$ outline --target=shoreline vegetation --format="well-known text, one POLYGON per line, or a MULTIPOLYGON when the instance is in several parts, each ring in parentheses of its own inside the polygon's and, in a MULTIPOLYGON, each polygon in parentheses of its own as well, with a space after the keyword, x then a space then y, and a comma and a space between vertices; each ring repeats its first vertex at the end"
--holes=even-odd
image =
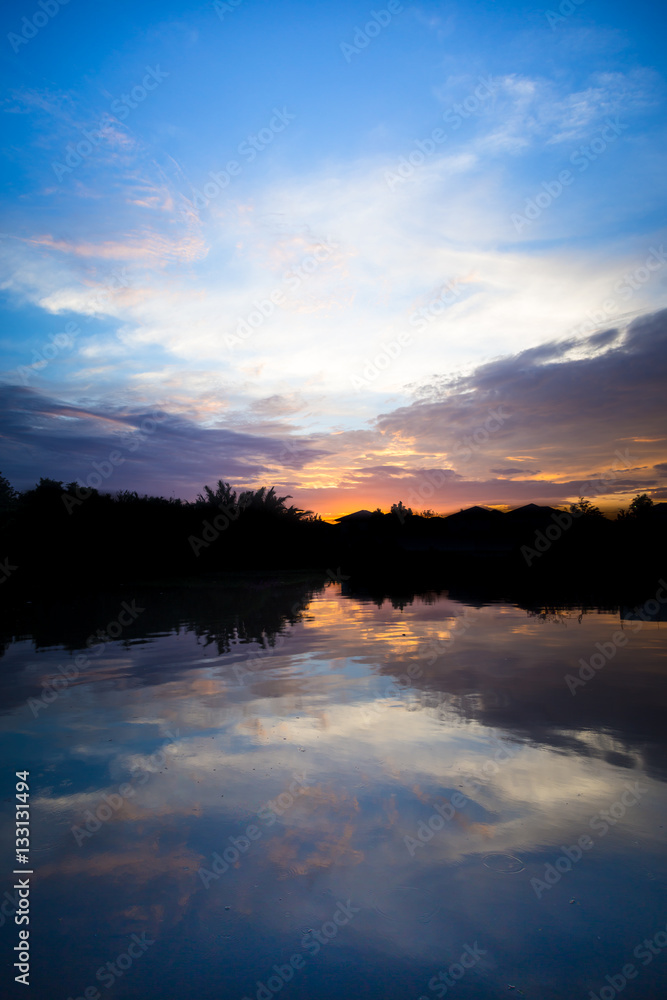
POLYGON ((287 503, 291 498, 266 487, 238 494, 222 479, 191 502, 124 491, 112 494, 46 478, 20 494, 0 475, 0 582, 5 599, 52 591, 55 586, 71 593, 112 589, 131 584, 180 585, 237 574, 305 572, 375 593, 383 587, 393 592, 451 588, 492 598, 514 596, 523 601, 540 592, 554 600, 586 602, 590 596, 612 605, 649 596, 667 569, 667 503, 655 503, 643 493, 612 521, 584 497, 567 509, 529 504, 507 512, 476 506, 443 517, 431 511, 414 512, 398 501, 389 512, 360 510, 331 523, 287 503))

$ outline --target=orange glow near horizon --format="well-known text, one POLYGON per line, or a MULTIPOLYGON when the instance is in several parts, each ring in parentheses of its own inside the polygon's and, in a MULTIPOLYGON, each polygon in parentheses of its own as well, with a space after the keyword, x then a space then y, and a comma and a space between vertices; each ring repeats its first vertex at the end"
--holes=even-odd
MULTIPOLYGON (((579 495, 573 495, 557 502, 549 502, 539 499, 523 499, 508 503, 489 503, 474 499, 456 504, 434 504, 430 507, 426 504, 411 509, 418 514, 427 509, 433 509, 437 516, 445 517, 474 506, 479 506, 506 512, 533 503, 539 506, 548 506, 560 509, 568 509, 570 505, 579 501, 579 495)), ((639 489, 623 495, 614 495, 586 497, 608 517, 615 517, 621 509, 626 509, 634 498, 643 491, 639 489)), ((390 504, 379 504, 376 499, 366 502, 361 501, 353 506, 347 505, 338 511, 313 510, 326 522, 335 523, 338 519, 361 510, 375 511, 379 506, 384 514, 389 513, 391 505, 398 502, 399 497, 390 504)), ((410 506, 405 500, 405 506, 410 506)))

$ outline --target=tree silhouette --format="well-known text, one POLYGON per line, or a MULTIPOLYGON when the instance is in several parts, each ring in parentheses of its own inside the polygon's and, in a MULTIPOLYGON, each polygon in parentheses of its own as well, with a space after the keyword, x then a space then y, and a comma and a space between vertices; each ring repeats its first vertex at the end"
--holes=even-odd
POLYGON ((0 473, 0 511, 7 511, 13 509, 16 505, 18 495, 7 479, 0 473))
MULTIPOLYGON (((451 521, 429 509, 418 513, 398 500, 387 514, 379 509, 332 525, 310 512, 289 504, 290 495, 279 495, 275 486, 239 491, 221 478, 213 487, 206 485, 194 501, 144 495, 128 488, 112 493, 44 477, 34 487, 19 492, 0 474, 0 555, 17 568, 5 582, 2 593, 67 585, 74 591, 93 585, 115 586, 133 580, 155 580, 240 570, 342 567, 341 572, 381 576, 401 571, 432 579, 442 571, 465 580, 492 563, 519 578, 524 573, 565 584, 584 573, 592 578, 634 579, 663 573, 667 554, 661 508, 646 493, 638 495, 616 522, 606 518, 592 501, 581 497, 569 507, 578 522, 571 532, 563 530, 547 551, 526 561, 523 549, 535 549, 533 523, 517 522, 499 513, 487 533, 480 534, 475 517, 451 521)), ((551 516, 552 508, 542 508, 545 517, 551 516)))
POLYGON ((196 504, 202 504, 214 506, 230 514, 238 515, 244 512, 251 512, 275 515, 293 520, 300 520, 305 519, 313 515, 313 511, 300 509, 285 503, 292 495, 278 496, 275 487, 262 487, 256 490, 248 490, 237 495, 229 483, 219 479, 215 491, 207 485, 204 486, 204 495, 198 493, 196 504))
POLYGON ((636 520, 642 520, 650 514, 654 505, 653 500, 645 493, 636 496, 630 504, 628 510, 621 510, 618 515, 619 520, 629 519, 636 520))
POLYGON ((578 502, 571 504, 569 509, 572 515, 588 519, 594 519, 603 518, 604 516, 598 507, 584 497, 580 497, 578 502))
POLYGON ((391 513, 396 515, 402 523, 406 517, 414 515, 412 509, 404 506, 401 500, 399 502, 391 506, 391 513))
POLYGON ((133 503, 139 501, 139 492, 126 489, 116 492, 115 499, 117 503, 133 503))
POLYGON ((259 489, 242 492, 238 500, 238 505, 241 510, 251 510, 280 516, 295 520, 299 520, 314 513, 309 510, 302 510, 292 505, 286 506, 285 500, 292 499, 291 494, 281 497, 276 494, 275 487, 271 487, 268 491, 265 486, 259 489))
POLYGON ((205 497, 198 493, 196 503, 209 504, 228 510, 235 513, 238 511, 236 492, 232 489, 230 484, 222 480, 218 480, 217 487, 214 492, 208 485, 204 485, 205 497))

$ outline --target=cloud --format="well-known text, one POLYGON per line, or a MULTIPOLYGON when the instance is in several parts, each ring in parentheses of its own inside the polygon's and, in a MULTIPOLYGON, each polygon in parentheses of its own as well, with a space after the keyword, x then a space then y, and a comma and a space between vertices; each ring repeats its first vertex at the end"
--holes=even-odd
POLYGON ((532 470, 515 467, 509 467, 511 468, 499 469, 491 469, 490 472, 495 475, 505 478, 512 478, 516 476, 529 477, 537 475, 541 470, 532 470))
POLYGON ((28 388, 5 386, 0 389, 0 400, 6 455, 3 466, 5 473, 23 487, 32 485, 39 475, 66 481, 86 478, 93 470, 93 463, 103 463, 112 451, 119 451, 124 458, 101 488, 112 491, 128 488, 161 492, 167 495, 175 490, 192 498, 196 489, 221 477, 240 485, 252 484, 270 474, 270 468, 285 461, 285 466, 297 469, 326 453, 311 446, 307 438, 292 436, 289 440, 217 427, 204 427, 183 416, 159 410, 142 410, 98 405, 88 408, 53 399, 28 388))
POLYGON ((302 411, 307 405, 305 401, 296 393, 286 394, 275 394, 271 396, 256 400, 251 405, 252 410, 261 415, 271 417, 293 414, 302 411))
POLYGON ((301 392, 279 393, 244 402, 243 397, 208 382, 204 372, 193 382, 193 393, 180 398, 171 391, 184 383, 175 373, 136 375, 137 389, 167 390, 171 404, 157 408, 160 417, 150 434, 142 433, 142 423, 155 418, 155 412, 130 393, 122 405, 99 398, 85 406, 20 386, 5 386, 1 394, 7 456, 2 471, 20 487, 31 485, 38 474, 66 480, 84 477, 120 443, 125 460, 105 489, 133 488, 192 497, 203 483, 223 478, 238 486, 274 485, 288 489, 300 505, 330 516, 361 507, 388 507, 400 498, 412 506, 450 510, 476 503, 511 505, 527 502, 565 503, 581 495, 624 501, 636 492, 654 492, 667 467, 667 436, 663 420, 667 329, 667 310, 642 317, 621 330, 605 331, 603 336, 549 342, 478 366, 467 374, 436 376, 418 388, 415 401, 372 418, 365 427, 339 431, 329 425, 310 433, 298 428, 297 415, 309 413, 310 398, 301 392))
MULTIPOLYGON (((389 440, 408 441, 415 455, 431 455, 435 452, 450 457, 469 455, 464 464, 468 473, 483 475, 490 459, 525 453, 539 460, 545 480, 574 479, 579 471, 582 481, 590 476, 590 470, 624 469, 611 484, 611 492, 630 479, 630 469, 651 465, 664 456, 667 439, 664 422, 664 385, 667 372, 667 310, 635 319, 620 336, 615 331, 586 344, 586 340, 549 343, 481 365, 467 376, 435 378, 422 387, 424 397, 409 405, 378 417, 377 427, 389 440), (495 408, 508 415, 495 430, 485 430, 485 421, 495 408), (603 354, 567 357, 575 348, 584 349, 606 344, 603 354)), ((502 474, 516 467, 497 464, 494 474, 502 474)), ((453 463, 461 471, 461 462, 453 463)))
MULTIPOLYGON (((54 451, 44 451, 27 425, 12 428, 11 463, 22 484, 40 474, 75 477, 82 456, 107 447, 106 437, 96 438, 101 414, 148 412, 168 399, 168 418, 150 441, 117 472, 122 485, 192 495, 206 477, 240 478, 245 486, 269 481, 294 492, 300 505, 337 514, 358 496, 364 506, 388 506, 398 490, 420 494, 436 475, 441 484, 423 505, 449 508, 472 502, 564 501, 567 487, 584 488, 592 472, 617 466, 616 448, 629 455, 614 483, 652 485, 647 468, 664 459, 651 363, 638 372, 642 350, 629 341, 628 321, 662 301, 661 274, 652 274, 627 297, 614 293, 614 310, 601 310, 617 280, 647 259, 649 237, 584 249, 567 238, 581 233, 581 203, 589 197, 592 169, 535 227, 555 225, 566 245, 517 240, 509 220, 510 209, 532 192, 525 170, 514 169, 519 151, 567 156, 567 141, 592 135, 610 113, 639 123, 661 89, 649 71, 589 74, 574 85, 518 74, 498 77, 496 93, 447 137, 447 143, 392 191, 385 177, 408 152, 388 127, 382 151, 322 164, 307 158, 298 173, 263 171, 259 162, 195 212, 194 195, 218 166, 201 147, 187 169, 143 140, 96 161, 94 184, 85 164, 61 187, 46 228, 40 189, 21 202, 21 221, 4 247, 7 276, 3 287, 23 305, 36 305, 48 314, 72 313, 93 318, 66 359, 59 358, 32 382, 57 409, 59 399, 93 405, 97 418, 42 412, 54 451), (177 431, 193 443, 186 454, 164 454, 157 441, 177 431), (484 441, 489 413, 503 404, 510 416, 484 441), (313 269, 311 257, 324 240, 334 249, 313 269), (276 291, 284 296, 275 309, 266 303, 276 291), (456 293, 444 308, 441 297, 447 287, 456 293), (360 390, 352 379, 372 371, 360 390), (396 356, 397 337, 410 337, 396 356), (243 322, 249 333, 232 341, 243 322)), ((71 96, 32 93, 10 108, 42 115, 36 171, 49 172, 52 155, 80 126, 96 119, 71 96)), ((445 110, 479 83, 469 75, 451 75, 436 96, 445 110)), ((627 210, 622 199, 610 199, 605 224, 627 210)))
MULTIPOLYGON (((583 259, 578 251, 497 249, 517 238, 508 218, 516 190, 519 208, 532 192, 522 177, 496 170, 496 154, 482 148, 502 127, 520 142, 546 141, 555 129, 586 129, 612 111, 633 111, 653 99, 655 80, 640 73, 594 75, 569 95, 565 84, 513 75, 497 79, 498 91, 486 110, 449 134, 450 147, 427 159, 411 180, 391 191, 385 176, 411 148, 321 167, 308 163, 302 175, 251 183, 249 174, 184 219, 180 210, 220 164, 200 162, 190 182, 179 164, 161 151, 137 146, 122 167, 116 160, 111 174, 97 163, 95 191, 105 197, 93 199, 84 167, 76 184, 61 190, 52 230, 45 232, 41 204, 23 204, 21 233, 34 221, 33 235, 21 236, 26 254, 8 253, 9 289, 53 312, 72 310, 89 314, 111 263, 127 264, 131 288, 108 299, 104 309, 122 325, 122 341, 129 356, 140 350, 162 350, 179 359, 201 359, 223 371, 252 365, 261 378, 264 396, 295 390, 299 381, 313 378, 360 408, 365 404, 351 392, 350 375, 362 370, 398 333, 413 332, 411 348, 370 386, 369 396, 399 391, 404 382, 424 379, 433 354, 454 369, 496 353, 499 341, 511 352, 534 344, 537 323, 544 339, 559 337, 607 298, 612 279, 633 254, 627 244, 605 251, 619 261, 583 259), (276 288, 286 293, 285 300, 242 344, 227 350, 225 338, 276 288), (332 237, 339 247, 295 288, 284 288, 284 275, 307 259, 318 242, 332 237), (428 305, 448 281, 459 289, 460 297, 416 335, 412 321, 415 309, 428 305), (580 278, 584 266, 588 277, 585 289, 580 278)), ((40 98, 39 108, 55 128, 88 120, 72 96, 40 98)), ((438 98, 446 105, 465 96, 478 80, 453 76, 438 98)), ((562 201, 554 214, 544 213, 545 224, 581 228, 580 210, 570 216, 562 201)), ((637 292, 636 306, 652 307, 639 299, 655 294, 653 285, 637 292)), ((571 188, 577 198, 587 193, 578 186, 571 188)))
MULTIPOLYGON (((620 72, 592 73, 582 89, 567 92, 563 83, 537 76, 533 77, 511 74, 493 78, 495 92, 492 100, 485 105, 482 120, 487 127, 478 129, 477 148, 480 153, 503 152, 515 156, 530 153, 536 148, 544 148, 589 138, 601 128, 609 116, 622 116, 626 119, 633 118, 658 104, 663 85, 659 75, 649 69, 637 67, 626 73, 620 72)), ((450 83, 440 91, 441 100, 451 103, 451 88, 450 83)))
POLYGON ((55 239, 49 235, 36 236, 25 241, 32 245, 91 260, 97 259, 127 262, 131 265, 164 266, 167 262, 196 260, 206 253, 200 242, 186 236, 176 240, 154 234, 130 234, 123 242, 116 242, 109 240, 99 243, 84 242, 78 243, 55 239))

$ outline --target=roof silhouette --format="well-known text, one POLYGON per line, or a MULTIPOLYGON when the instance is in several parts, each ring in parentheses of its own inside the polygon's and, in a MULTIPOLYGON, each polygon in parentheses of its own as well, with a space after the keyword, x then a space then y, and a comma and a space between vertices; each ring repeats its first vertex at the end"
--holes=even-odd
POLYGON ((477 505, 449 515, 448 520, 477 521, 488 521, 503 516, 501 512, 495 509, 489 509, 477 505))
POLYGON ((364 520, 372 516, 372 512, 365 509, 359 510, 335 519, 337 524, 338 523, 351 520, 364 520))
POLYGON ((538 517, 543 518, 548 518, 555 513, 563 513, 555 508, 547 505, 538 505, 534 503, 530 503, 507 512, 507 516, 515 519, 525 518, 526 519, 538 517))

